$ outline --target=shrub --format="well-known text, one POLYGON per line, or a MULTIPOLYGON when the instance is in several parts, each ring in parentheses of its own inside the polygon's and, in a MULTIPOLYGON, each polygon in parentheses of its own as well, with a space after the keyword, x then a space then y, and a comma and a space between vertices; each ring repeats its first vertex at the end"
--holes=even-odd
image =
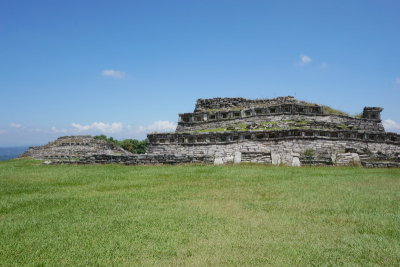
POLYGON ((125 139, 121 141, 117 140, 112 137, 108 137, 104 135, 97 135, 99 136, 94 136, 94 139, 101 140, 103 140, 107 142, 115 145, 135 154, 145 154, 148 146, 148 140, 146 139, 142 140, 132 139, 125 139))

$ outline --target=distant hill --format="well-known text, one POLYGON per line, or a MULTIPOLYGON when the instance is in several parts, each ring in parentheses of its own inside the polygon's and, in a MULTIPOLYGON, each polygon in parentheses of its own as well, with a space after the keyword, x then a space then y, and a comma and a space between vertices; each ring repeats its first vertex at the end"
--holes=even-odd
POLYGON ((23 146, 21 147, 0 147, 0 161, 2 161, 12 159, 17 157, 27 150, 28 148, 27 146, 23 146))

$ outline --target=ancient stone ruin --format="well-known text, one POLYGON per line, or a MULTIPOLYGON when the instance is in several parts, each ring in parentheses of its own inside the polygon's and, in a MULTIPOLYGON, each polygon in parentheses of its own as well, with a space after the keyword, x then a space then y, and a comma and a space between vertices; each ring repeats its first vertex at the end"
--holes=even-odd
MULTIPOLYGON (((153 164, 164 163, 171 164, 180 163, 199 162, 219 164, 242 162, 293 166, 310 165, 362 165, 368 167, 400 167, 400 134, 385 132, 381 122, 380 112, 384 109, 377 107, 365 107, 362 113, 358 116, 352 116, 322 105, 301 101, 289 96, 270 99, 218 98, 197 100, 194 112, 179 114, 179 121, 175 133, 156 133, 148 134, 149 145, 147 153, 143 155, 115 154, 111 152, 97 151, 80 157, 75 163, 100 163, 115 162, 127 164, 153 164)), ((59 162, 68 163, 64 159, 59 162)))
POLYGON ((386 133, 381 123, 380 113, 384 109, 377 107, 365 107, 362 114, 358 117, 350 116, 329 107, 297 100, 292 96, 270 99, 218 98, 197 100, 194 112, 179 114, 179 122, 175 133, 148 134, 150 144, 148 154, 179 154, 199 157, 204 155, 214 158, 214 164, 248 162, 267 164, 282 164, 296 166, 304 164, 323 165, 357 165, 362 164, 368 167, 387 167, 400 166, 400 136, 395 133, 386 133))
POLYGON ((97 140, 88 135, 86 136, 66 136, 58 138, 58 139, 43 146, 31 147, 21 156, 24 157, 31 157, 37 159, 45 160, 49 159, 54 160, 58 159, 61 160, 76 160, 85 157, 96 155, 121 156, 131 156, 133 154, 115 145, 102 140, 97 140))

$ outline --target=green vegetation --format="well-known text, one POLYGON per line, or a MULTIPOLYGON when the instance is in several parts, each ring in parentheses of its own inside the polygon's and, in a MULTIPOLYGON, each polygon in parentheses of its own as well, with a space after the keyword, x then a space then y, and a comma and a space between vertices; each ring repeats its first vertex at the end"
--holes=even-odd
MULTIPOLYGON (((263 121, 265 122, 260 122, 261 125, 268 127, 277 126, 278 124, 277 122, 273 121, 263 121)), ((288 121, 283 121, 286 122, 288 121)))
POLYGON ((80 266, 88 265, 115 266, 267 266, 330 266, 334 265, 357 266, 400 266, 400 169, 324 168, 308 167, 298 168, 252 165, 208 166, 198 165, 158 166, 86 165, 82 166, 52 165, 48 166, 32 160, 14 160, 0 163, 0 266, 57 266, 61 265, 80 266))
POLYGON ((306 159, 308 163, 307 164, 311 165, 314 158, 314 150, 312 149, 309 149, 305 150, 303 154, 306 159))
POLYGON ((359 118, 363 118, 363 113, 362 112, 360 113, 356 114, 352 117, 359 118))
POLYGON ((228 130, 225 128, 210 128, 212 129, 206 129, 198 130, 194 131, 194 133, 198 133, 213 132, 223 132, 228 130))
POLYGON ((323 106, 323 108, 326 113, 338 115, 348 116, 352 116, 351 115, 347 113, 340 110, 338 110, 328 106, 323 106))
POLYGON ((304 151, 304 156, 307 157, 313 157, 314 155, 314 150, 312 149, 308 149, 304 151))
POLYGON ((349 128, 349 126, 345 124, 338 124, 337 127, 343 130, 348 130, 349 128))
POLYGON ((299 121, 283 120, 280 122, 287 123, 289 127, 280 127, 278 126, 278 122, 272 121, 266 121, 257 123, 261 126, 251 129, 247 128, 248 124, 244 123, 234 124, 232 126, 228 127, 215 128, 205 129, 193 131, 195 133, 217 132, 221 132, 230 131, 235 129, 237 131, 269 131, 267 130, 274 131, 278 130, 299 129, 306 129, 306 127, 305 126, 309 123, 306 121, 299 121))
POLYGON ((100 135, 98 136, 94 136, 94 139, 106 141, 115 145, 121 147, 130 152, 136 154, 143 154, 146 152, 148 145, 148 141, 146 138, 145 140, 127 139, 121 141, 117 140, 112 137, 108 137, 104 135, 100 135))
MULTIPOLYGON (((346 112, 336 109, 333 108, 329 106, 323 105, 324 112, 325 112, 328 114, 340 115, 345 116, 356 118, 362 118, 363 113, 352 115, 346 112)), ((232 110, 235 111, 246 109, 245 107, 232 107, 234 108, 224 109, 210 109, 206 111, 211 112, 228 111, 232 110)), ((308 106, 312 106, 312 107, 316 106, 320 106, 319 105, 311 103, 303 103, 303 105, 308 106)), ((256 107, 265 107, 265 104, 257 104, 253 106, 256 107)))

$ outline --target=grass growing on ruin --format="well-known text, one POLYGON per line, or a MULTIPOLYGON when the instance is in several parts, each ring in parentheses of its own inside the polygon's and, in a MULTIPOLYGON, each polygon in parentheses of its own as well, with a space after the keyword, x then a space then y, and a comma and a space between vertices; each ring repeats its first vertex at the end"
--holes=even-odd
POLYGON ((125 166, 116 165, 78 166, 47 166, 31 160, 15 160, 0 163, 0 266, 30 265, 79 265, 127 266, 150 265, 246 266, 284 265, 288 266, 333 265, 375 265, 398 266, 400 261, 400 169, 324 168, 296 168, 253 165, 225 166, 125 166))
POLYGON ((346 116, 351 116, 350 114, 340 110, 332 108, 333 107, 327 106, 323 106, 325 112, 329 114, 339 115, 346 116))

